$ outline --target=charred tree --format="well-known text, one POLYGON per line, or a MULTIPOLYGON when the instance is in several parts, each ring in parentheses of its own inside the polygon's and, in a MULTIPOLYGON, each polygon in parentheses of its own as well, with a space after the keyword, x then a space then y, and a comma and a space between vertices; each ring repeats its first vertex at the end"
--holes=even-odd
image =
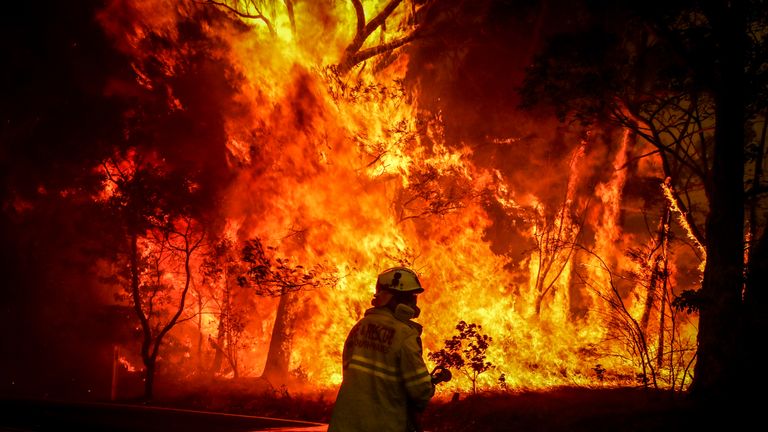
MULTIPOLYGON (((768 232, 765 219, 768 215, 767 207, 765 200, 767 189, 762 178, 766 157, 765 147, 766 143, 766 132, 768 128, 768 116, 764 115, 762 128, 754 154, 754 166, 749 197, 750 204, 749 209, 749 242, 747 272, 747 277, 744 294, 745 318, 745 359, 747 363, 747 370, 757 370, 760 366, 762 355, 761 350, 761 341, 768 332, 768 320, 766 312, 768 308, 768 265, 768 232)), ((760 383, 768 386, 768 380, 763 374, 759 374, 760 383)))
MULTIPOLYGON (((761 342, 768 333, 768 316, 766 312, 768 305, 768 230, 763 230, 762 234, 753 244, 750 250, 747 281, 744 295, 745 317, 745 330, 744 334, 746 347, 745 358, 748 370, 759 370, 763 358, 761 342)), ((765 384, 767 379, 763 374, 759 374, 756 378, 761 384, 765 384)))
MULTIPOLYGON (((192 220, 188 218, 177 222, 167 227, 168 231, 163 233, 163 238, 159 240, 167 243, 168 248, 176 252, 181 259, 181 264, 184 277, 183 285, 180 289, 175 309, 172 305, 168 312, 172 315, 163 323, 163 318, 165 311, 154 310, 153 303, 157 291, 164 288, 160 278, 163 272, 160 266, 160 262, 163 257, 158 255, 154 270, 156 277, 149 296, 139 290, 133 291, 134 307, 140 318, 144 337, 141 352, 145 368, 145 395, 146 400, 152 400, 154 391, 154 381, 158 356, 165 337, 179 322, 185 310, 186 300, 192 281, 191 259, 203 240, 204 234, 195 224, 192 220)), ((172 290, 177 287, 167 287, 172 290)))
POLYGON ((219 306, 217 333, 215 338, 209 337, 209 342, 215 352, 213 361, 209 370, 211 374, 217 374, 222 368, 222 362, 226 359, 235 379, 239 377, 238 360, 239 354, 237 345, 235 341, 238 337, 237 330, 234 325, 234 320, 231 302, 230 283, 226 279, 223 283, 221 303, 219 306))
POLYGON ((661 257, 657 262, 656 272, 661 276, 661 284, 660 288, 661 296, 659 306, 659 330, 657 344, 658 349, 657 354, 657 369, 661 369, 663 365, 665 341, 666 313, 669 306, 670 289, 669 266, 669 238, 670 216, 668 208, 665 206, 664 232, 665 230, 662 244, 661 257))

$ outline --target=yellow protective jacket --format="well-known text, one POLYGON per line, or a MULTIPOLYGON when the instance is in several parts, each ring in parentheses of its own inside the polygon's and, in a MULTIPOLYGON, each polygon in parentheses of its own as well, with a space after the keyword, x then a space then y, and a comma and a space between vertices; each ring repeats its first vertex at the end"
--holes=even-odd
POLYGON ((422 411, 434 394, 434 386, 422 356, 422 347, 420 338, 422 326, 406 318, 401 318, 385 307, 369 308, 363 317, 351 330, 344 345, 343 358, 343 379, 332 414, 328 432, 405 432, 407 426, 408 410, 422 411))

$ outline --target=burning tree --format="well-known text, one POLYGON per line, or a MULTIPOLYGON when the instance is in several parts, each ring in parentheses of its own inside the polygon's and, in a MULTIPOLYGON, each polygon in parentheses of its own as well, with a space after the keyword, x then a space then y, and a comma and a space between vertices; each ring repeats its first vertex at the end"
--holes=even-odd
POLYGON ((205 241, 212 230, 214 196, 224 180, 225 155, 214 150, 223 143, 222 116, 228 110, 224 101, 232 94, 230 85, 235 79, 201 90, 198 80, 223 76, 228 71, 226 62, 211 59, 223 45, 220 39, 210 38, 198 31, 210 17, 193 14, 181 19, 176 30, 168 33, 147 27, 116 30, 109 12, 99 16, 105 29, 133 38, 138 34, 146 35, 146 40, 138 37, 122 48, 135 54, 133 65, 136 81, 118 91, 122 98, 131 93, 123 117, 121 140, 114 142, 116 155, 103 161, 100 171, 105 180, 100 198, 114 213, 116 221, 122 228, 126 247, 119 261, 124 267, 126 294, 123 298, 131 303, 139 321, 142 339, 140 353, 145 366, 145 398, 152 399, 155 373, 158 361, 164 357, 162 351, 169 340, 182 340, 180 323, 201 315, 204 301, 195 281, 204 251, 210 247, 205 241), (185 309, 192 290, 197 295, 198 311, 191 313, 185 309), (223 99, 205 99, 208 92, 218 93, 223 99))
POLYGON ((125 280, 124 290, 133 307, 142 329, 141 355, 145 368, 145 399, 152 399, 157 360, 165 337, 179 322, 184 310, 193 275, 191 264, 193 256, 200 246, 205 236, 200 224, 187 213, 188 205, 194 195, 194 188, 187 178, 165 171, 162 165, 143 159, 141 155, 129 153, 128 157, 121 159, 111 159, 103 163, 106 190, 109 195, 105 202, 122 224, 128 245, 125 260, 125 280), (175 274, 181 274, 181 280, 176 279, 175 274))
POLYGON ((586 217, 586 208, 582 210, 583 216, 579 217, 574 210, 575 202, 575 185, 578 175, 577 164, 584 155, 584 147, 582 146, 572 153, 569 165, 570 173, 563 198, 554 214, 547 214, 547 210, 539 206, 529 211, 528 219, 532 225, 534 249, 535 271, 535 303, 534 308, 536 317, 540 316, 543 301, 548 294, 553 291, 555 285, 569 265, 586 217))
POLYGON ((243 298, 242 293, 236 292, 235 288, 239 286, 236 278, 242 274, 242 264, 236 255, 236 250, 234 242, 228 239, 223 239, 207 249, 201 270, 204 277, 203 282, 210 288, 209 292, 200 292, 198 311, 198 327, 200 331, 200 337, 198 350, 201 357, 203 333, 202 319, 203 299, 212 301, 215 305, 215 313, 218 320, 217 331, 215 336, 208 335, 208 340, 215 352, 214 358, 209 370, 214 374, 220 371, 225 358, 235 379, 240 376, 239 361, 239 351, 242 347, 242 341, 246 328, 250 303, 249 298, 243 298))
POLYGON ((276 296, 280 298, 270 341, 266 363, 262 376, 270 382, 278 380, 287 380, 289 376, 290 350, 296 316, 291 313, 292 304, 295 300, 292 295, 302 290, 329 288, 335 285, 338 280, 335 274, 319 264, 309 269, 300 264, 293 264, 290 258, 277 256, 275 247, 264 247, 260 239, 256 238, 246 242, 242 250, 242 261, 245 265, 244 274, 238 277, 239 286, 253 288, 258 296, 276 296))
MULTIPOLYGON (((576 275, 580 281, 594 291, 608 307, 605 313, 606 325, 608 329, 607 340, 619 341, 627 348, 621 352, 612 352, 608 355, 626 356, 639 367, 638 380, 644 386, 660 387, 659 380, 663 380, 671 391, 683 391, 691 377, 690 370, 695 358, 695 344, 684 333, 684 321, 668 299, 673 296, 667 267, 658 268, 668 259, 667 245, 661 245, 663 258, 651 260, 650 264, 640 251, 628 251, 638 264, 639 270, 626 272, 617 278, 613 269, 600 257, 594 251, 586 250, 589 255, 594 257, 600 268, 597 278, 584 271, 577 271, 576 275), (643 308, 635 307, 627 298, 628 291, 639 290, 633 297, 638 298, 645 294, 643 308), (655 306, 658 325, 650 326, 649 320, 655 306), (622 285, 619 280, 629 281, 635 285, 630 288, 622 285), (656 341, 651 337, 656 334, 656 341)), ((601 366, 594 369, 601 381, 605 371, 601 366)))

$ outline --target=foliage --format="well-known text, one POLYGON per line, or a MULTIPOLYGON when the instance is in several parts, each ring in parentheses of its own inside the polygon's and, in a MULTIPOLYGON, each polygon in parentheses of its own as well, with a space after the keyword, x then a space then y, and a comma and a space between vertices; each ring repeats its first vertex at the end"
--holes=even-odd
POLYGON ((684 311, 690 314, 698 312, 701 308, 702 300, 700 291, 694 290, 685 290, 677 297, 672 302, 672 306, 679 311, 684 311))
POLYGON ((438 367, 459 370, 472 381, 472 391, 476 394, 476 384, 478 376, 493 367, 492 363, 486 361, 486 352, 493 339, 489 336, 481 333, 483 326, 473 323, 469 324, 462 320, 456 326, 458 334, 445 341, 445 347, 437 351, 428 354, 428 358, 436 363, 438 367))
POLYGON ((302 289, 313 289, 334 285, 338 279, 333 272, 320 265, 316 265, 311 268, 307 268, 300 264, 294 264, 290 258, 277 256, 275 247, 269 246, 265 248, 260 239, 256 238, 246 242, 242 250, 242 260, 246 267, 245 273, 237 278, 239 285, 245 287, 253 287, 258 295, 267 296, 280 296, 290 292, 298 291, 302 289))

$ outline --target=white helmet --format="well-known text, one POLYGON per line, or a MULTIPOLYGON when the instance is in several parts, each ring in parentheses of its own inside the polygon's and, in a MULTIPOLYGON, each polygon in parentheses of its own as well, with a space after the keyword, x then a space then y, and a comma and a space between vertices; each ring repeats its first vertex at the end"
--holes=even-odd
POLYGON ((397 292, 410 292, 417 294, 424 292, 417 275, 413 270, 405 267, 394 267, 384 271, 378 275, 376 287, 376 292, 378 293, 383 290, 391 290, 397 292))

